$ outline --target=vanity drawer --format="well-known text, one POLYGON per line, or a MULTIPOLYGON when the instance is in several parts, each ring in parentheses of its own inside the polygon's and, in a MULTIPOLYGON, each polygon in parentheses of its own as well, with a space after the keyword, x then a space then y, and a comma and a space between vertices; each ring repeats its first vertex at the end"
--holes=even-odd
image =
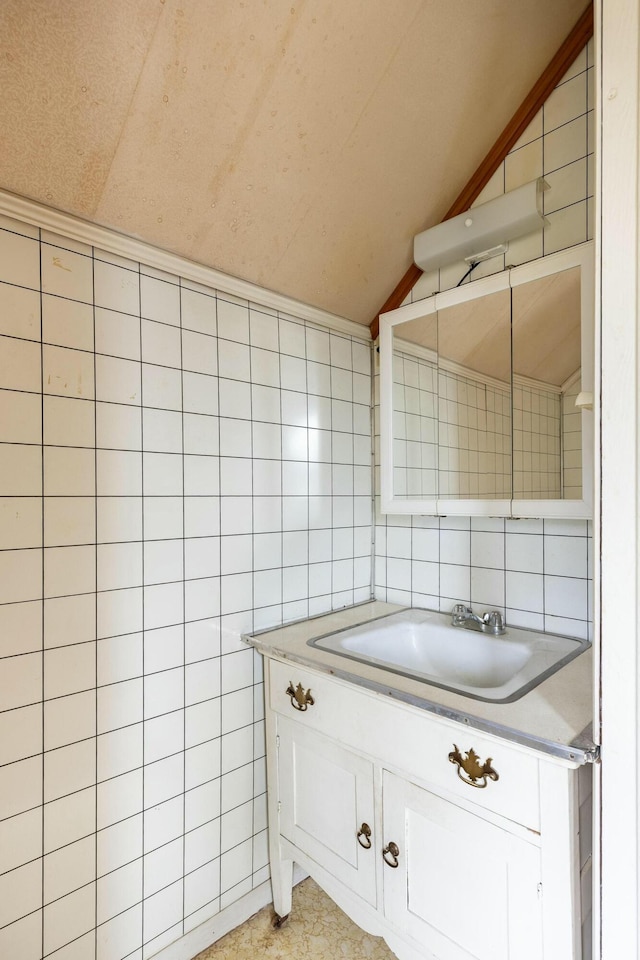
POLYGON ((298 718, 302 723, 350 745, 363 747, 358 741, 360 727, 359 720, 363 710, 368 710, 373 697, 378 702, 380 697, 356 685, 290 662, 286 663, 269 658, 267 662, 270 675, 270 705, 273 710, 289 718, 298 718), (299 688, 303 691, 299 696, 309 694, 314 703, 299 701, 288 691, 299 688))
POLYGON ((392 770, 397 770, 427 787, 486 809, 535 831, 539 830, 540 821, 538 760, 534 754, 516 748, 505 740, 482 733, 471 727, 441 718, 415 707, 393 701, 387 697, 303 667, 270 659, 270 705, 272 710, 360 752, 392 770), (300 684, 299 700, 286 690, 297 691, 300 684), (307 693, 314 703, 304 701, 307 693))
POLYGON ((469 726, 435 718, 428 714, 423 718, 415 718, 399 710, 389 732, 384 732, 386 753, 406 775, 442 793, 491 811, 536 832, 540 830, 539 763, 536 757, 513 748, 507 741, 489 736, 469 726))

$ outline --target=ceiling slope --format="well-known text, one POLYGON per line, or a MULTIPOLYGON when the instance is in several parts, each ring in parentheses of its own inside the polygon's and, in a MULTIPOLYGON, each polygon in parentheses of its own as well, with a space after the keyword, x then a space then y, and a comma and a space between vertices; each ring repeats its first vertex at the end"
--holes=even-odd
POLYGON ((106 183, 135 91, 164 8, 157 0, 112 0, 108 3, 28 0, 2 0, 0 10, 0 186, 65 211, 91 218, 106 183))
POLYGON ((366 324, 410 262, 413 234, 441 219, 586 6, 585 0, 487 0, 473 5, 457 0, 314 0, 189 0, 114 0, 109 4, 69 0, 5 0, 0 8, 0 74, 1 186, 353 320, 366 324))
MULTIPOLYGON (((546 100, 592 36, 594 27, 594 12, 591 3, 586 9, 498 138, 444 216, 443 221, 452 218, 469 209, 546 100)), ((376 339, 378 335, 380 314, 399 307, 424 272, 412 261, 405 273, 371 322, 372 339, 376 339)))

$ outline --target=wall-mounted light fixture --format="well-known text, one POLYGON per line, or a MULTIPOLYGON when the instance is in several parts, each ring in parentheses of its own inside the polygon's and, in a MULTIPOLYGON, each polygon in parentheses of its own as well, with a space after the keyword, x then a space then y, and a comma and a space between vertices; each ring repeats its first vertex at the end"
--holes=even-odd
POLYGON ((509 241, 542 228, 544 221, 542 213, 542 193, 548 186, 542 178, 533 181, 492 200, 477 206, 458 216, 445 221, 415 236, 414 241, 414 262, 424 273, 464 259, 471 264, 505 252, 509 241))

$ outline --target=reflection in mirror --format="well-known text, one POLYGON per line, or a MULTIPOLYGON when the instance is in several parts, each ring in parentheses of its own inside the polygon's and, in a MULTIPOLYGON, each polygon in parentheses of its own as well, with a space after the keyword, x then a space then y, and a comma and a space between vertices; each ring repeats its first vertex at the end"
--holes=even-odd
POLYGON ((575 267, 514 287, 512 292, 513 356, 513 487, 513 499, 582 499, 581 413, 574 404, 581 387, 581 334, 580 267, 575 267))
POLYGON ((433 313, 424 317, 397 325, 393 331, 393 496, 402 499, 437 497, 438 449, 437 398, 437 315, 433 313))
POLYGON ((511 499, 511 338, 510 291, 506 289, 393 326, 393 496, 402 499, 442 498, 453 499, 511 499))
POLYGON ((528 517, 590 517, 592 513, 593 417, 589 412, 593 399, 593 244, 585 244, 541 259, 401 307, 381 318, 381 505, 383 512, 528 517))
POLYGON ((506 289, 439 310, 438 315, 438 458, 439 466, 438 479, 439 497, 454 499, 511 499, 511 340, 510 291, 506 289))

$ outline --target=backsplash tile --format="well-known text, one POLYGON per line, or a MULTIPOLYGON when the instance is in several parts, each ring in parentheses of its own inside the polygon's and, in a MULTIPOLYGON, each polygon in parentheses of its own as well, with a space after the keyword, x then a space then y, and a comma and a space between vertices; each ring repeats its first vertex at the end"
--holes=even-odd
POLYGON ((450 611, 456 602, 501 610, 512 625, 587 638, 592 618, 589 595, 592 573, 589 563, 592 540, 585 521, 514 521, 486 518, 432 518, 432 529, 426 530, 419 525, 421 518, 399 518, 388 516, 376 525, 375 595, 378 599, 450 611))

